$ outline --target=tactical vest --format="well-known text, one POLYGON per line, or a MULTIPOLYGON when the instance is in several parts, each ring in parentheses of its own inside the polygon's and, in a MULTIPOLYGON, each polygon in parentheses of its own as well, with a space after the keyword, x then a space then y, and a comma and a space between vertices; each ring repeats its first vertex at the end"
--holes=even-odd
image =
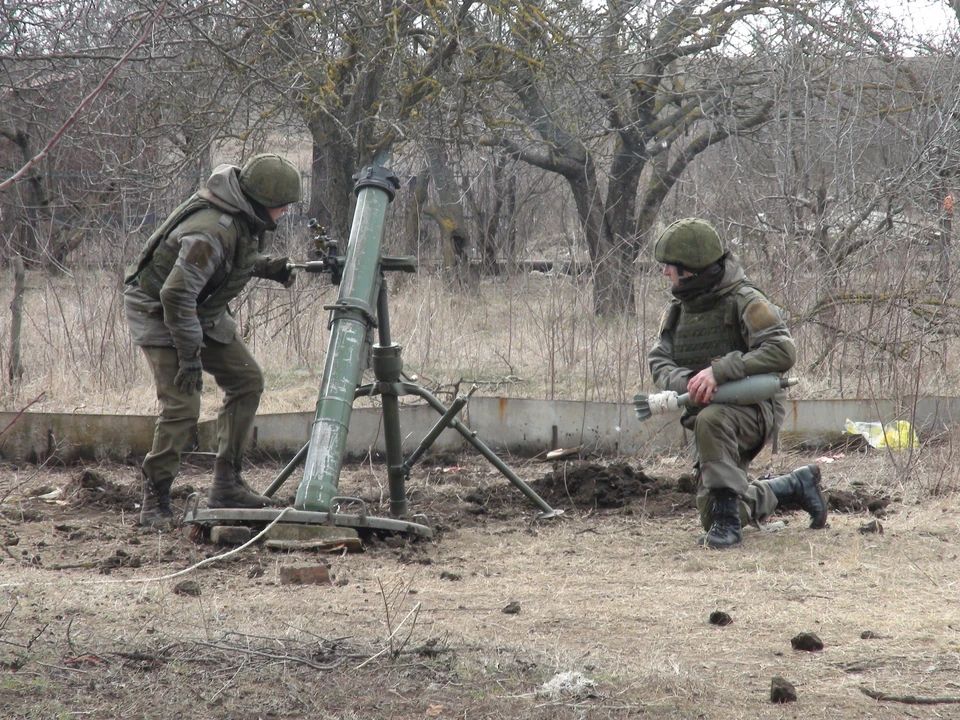
POLYGON ((667 324, 674 329, 674 360, 679 366, 688 368, 695 373, 709 366, 713 360, 734 351, 747 352, 749 348, 742 333, 740 324, 741 308, 756 296, 763 297, 760 291, 744 281, 721 295, 708 295, 672 305, 667 324))
POLYGON ((136 262, 127 269, 124 280, 128 284, 136 284, 150 297, 159 300, 161 290, 179 255, 179 247, 166 241, 175 229, 180 236, 191 233, 203 233, 215 236, 224 248, 236 247, 232 257, 226 257, 224 270, 216 273, 198 298, 197 314, 202 327, 209 328, 227 311, 228 303, 238 295, 250 280, 259 251, 257 239, 252 236, 248 225, 242 218, 224 212, 208 201, 195 196, 177 208, 147 241, 136 262))

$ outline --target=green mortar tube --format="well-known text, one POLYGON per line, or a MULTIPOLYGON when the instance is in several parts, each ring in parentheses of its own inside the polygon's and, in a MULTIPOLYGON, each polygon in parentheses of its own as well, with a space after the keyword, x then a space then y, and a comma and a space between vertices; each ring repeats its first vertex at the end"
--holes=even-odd
POLYGON ((382 279, 381 264, 382 242, 387 210, 399 186, 396 176, 382 165, 374 164, 360 172, 354 189, 357 201, 337 302, 331 306, 331 330, 324 370, 301 483, 296 494, 295 508, 299 510, 328 512, 332 498, 336 496, 356 390, 369 357, 376 320, 376 304, 382 279))

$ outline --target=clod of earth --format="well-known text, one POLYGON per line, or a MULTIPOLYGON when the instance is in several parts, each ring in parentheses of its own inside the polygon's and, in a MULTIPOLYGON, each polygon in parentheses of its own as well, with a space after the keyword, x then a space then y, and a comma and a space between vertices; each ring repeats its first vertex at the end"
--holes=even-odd
POLYGON ((198 583, 192 580, 184 580, 174 586, 173 591, 174 594, 187 596, 198 597, 201 595, 201 589, 198 583))
POLYGON ((687 472, 680 475, 677 480, 677 490, 682 493, 695 494, 698 489, 698 480, 696 474, 687 472))
POLYGON ((103 559, 98 563, 101 574, 109 574, 114 569, 122 567, 137 568, 141 567, 142 563, 141 558, 135 555, 132 556, 122 549, 117 549, 114 555, 103 559))
POLYGON ((709 617, 709 623, 718 626, 726 626, 732 624, 733 620, 731 616, 726 612, 717 610, 712 612, 709 617))
POLYGON ((816 634, 812 633, 802 632, 791 639, 791 644, 794 650, 813 652, 823 650, 824 644, 820 638, 816 634))
POLYGON ((774 703, 779 703, 796 702, 798 698, 795 686, 790 682, 781 676, 774 676, 771 680, 770 700, 774 703))
POLYGON ((520 613, 521 608, 521 604, 517 601, 513 601, 508 604, 502 609, 502 613, 507 614, 516 614, 520 613))
POLYGON ((890 497, 869 492, 861 488, 856 488, 852 491, 832 489, 826 494, 830 511, 840 513, 855 513, 867 511, 878 516, 882 516, 886 508, 893 501, 890 497))

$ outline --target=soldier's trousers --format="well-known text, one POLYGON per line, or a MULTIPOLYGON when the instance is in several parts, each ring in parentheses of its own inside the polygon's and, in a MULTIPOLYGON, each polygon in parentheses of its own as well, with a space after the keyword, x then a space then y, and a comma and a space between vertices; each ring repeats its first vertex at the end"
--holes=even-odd
MULTIPOLYGON (((206 338, 200 354, 203 370, 212 376, 225 395, 218 415, 218 441, 217 458, 227 460, 239 469, 243 454, 264 387, 263 370, 239 337, 225 345, 206 338)), ((192 395, 181 392, 174 383, 179 367, 177 351, 171 347, 142 347, 155 379, 160 411, 156 424, 152 449, 146 456, 142 465, 143 473, 158 487, 169 487, 179 472, 181 454, 200 416, 201 398, 199 392, 192 395)))
MULTIPOLYGON (((712 526, 712 506, 710 490, 726 489, 735 493, 740 499, 741 525, 758 524, 770 516, 777 507, 777 497, 764 482, 749 482, 747 475, 749 465, 770 438, 770 431, 765 425, 758 406, 711 404, 699 411, 692 425, 700 479, 697 502, 701 523, 706 531, 712 526)), ((689 418, 683 424, 690 428, 689 418)))

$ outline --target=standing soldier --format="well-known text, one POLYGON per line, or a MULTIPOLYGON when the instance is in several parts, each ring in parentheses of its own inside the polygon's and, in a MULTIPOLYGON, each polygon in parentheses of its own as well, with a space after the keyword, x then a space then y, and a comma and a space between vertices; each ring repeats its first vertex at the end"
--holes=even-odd
POLYGON ((265 384, 262 369, 240 338, 228 305, 253 277, 267 278, 290 288, 295 278, 286 258, 263 255, 265 233, 276 229, 279 216, 301 197, 300 174, 290 162, 276 154, 256 154, 242 168, 225 164, 215 168, 205 187, 177 208, 147 241, 136 263, 128 268, 125 277, 124 307, 133 342, 141 347, 154 376, 160 408, 152 448, 142 463, 142 493, 141 525, 163 529, 173 525, 170 488, 179 471, 182 451, 200 416, 203 370, 211 374, 225 395, 218 416, 218 444, 212 486, 206 503, 212 508, 263 508, 272 500, 253 491, 241 476, 241 460, 265 384))
POLYGON ((706 532, 697 543, 718 549, 734 546, 742 542, 742 525, 763 522, 779 506, 798 507, 811 514, 810 528, 824 528, 828 507, 820 488, 820 471, 816 465, 806 465, 784 476, 750 483, 746 474, 749 464, 777 434, 785 413, 783 393, 754 405, 710 404, 719 385, 753 375, 787 372, 797 360, 793 340, 777 308, 756 288, 750 284, 738 262, 725 251, 719 234, 707 221, 691 217, 671 223, 656 240, 654 254, 672 285, 674 300, 663 315, 658 340, 647 359, 658 388, 689 394, 699 405, 685 409, 680 423, 693 434, 699 483, 697 501, 702 526, 706 532))

